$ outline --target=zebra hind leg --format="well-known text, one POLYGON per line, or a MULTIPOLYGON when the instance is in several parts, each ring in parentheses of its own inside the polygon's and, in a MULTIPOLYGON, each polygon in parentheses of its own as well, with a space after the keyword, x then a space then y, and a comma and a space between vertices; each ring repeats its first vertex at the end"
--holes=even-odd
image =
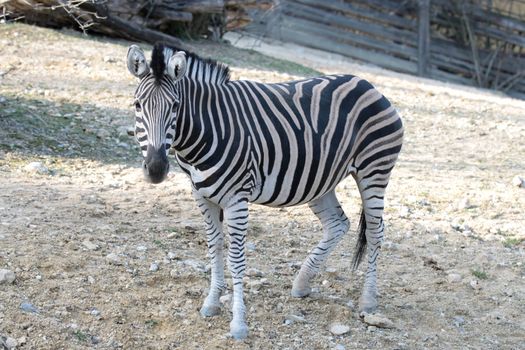
POLYGON ((208 249, 212 264, 211 273, 211 280, 209 292, 200 311, 201 315, 205 317, 217 316, 220 312, 220 303, 219 299, 224 288, 225 288, 224 275, 223 247, 224 243, 222 228, 222 223, 220 220, 220 208, 216 205, 202 198, 197 197, 197 203, 205 220, 208 249))
POLYGON ((358 239, 357 249, 353 264, 355 269, 357 268, 366 248, 367 253, 368 263, 363 290, 359 300, 359 310, 361 315, 375 312, 377 308, 377 261, 384 236, 384 226, 383 217, 385 188, 388 181, 388 173, 387 176, 379 177, 358 181, 358 186, 361 194, 363 205, 363 210, 361 214, 360 227, 360 236, 358 239))
POLYGON ((320 198, 309 203, 309 206, 321 222, 323 228, 324 234, 322 239, 303 263, 299 272, 293 283, 292 291, 291 293, 293 297, 305 297, 311 293, 310 283, 311 279, 316 275, 321 265, 326 261, 327 257, 348 230, 350 226, 350 223, 339 203, 333 190, 320 198))

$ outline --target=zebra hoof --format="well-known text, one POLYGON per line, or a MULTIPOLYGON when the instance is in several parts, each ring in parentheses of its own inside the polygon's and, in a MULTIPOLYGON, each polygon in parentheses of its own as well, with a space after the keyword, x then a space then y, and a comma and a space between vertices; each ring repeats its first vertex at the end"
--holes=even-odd
POLYGON ((232 321, 230 325, 230 333, 232 337, 236 340, 242 340, 248 337, 248 328, 246 324, 247 323, 244 323, 232 321))
POLYGON ((360 298, 359 305, 359 313, 360 317, 364 317, 365 314, 372 314, 376 312, 378 304, 376 298, 374 298, 370 296, 364 296, 360 298))
POLYGON ((291 293, 292 297, 299 298, 307 297, 311 292, 311 288, 310 287, 307 287, 303 288, 292 288, 292 289, 291 293))
POLYGON ((221 310, 220 307, 221 306, 214 305, 211 305, 207 306, 203 306, 200 311, 200 314, 204 317, 210 317, 214 316, 219 315, 221 310))

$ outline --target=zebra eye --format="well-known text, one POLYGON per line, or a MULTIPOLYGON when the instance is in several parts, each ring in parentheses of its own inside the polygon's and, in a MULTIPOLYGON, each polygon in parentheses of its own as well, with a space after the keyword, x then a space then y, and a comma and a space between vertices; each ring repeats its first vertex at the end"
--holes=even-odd
POLYGON ((137 113, 141 112, 141 106, 139 102, 137 102, 139 101, 135 102, 135 109, 137 113))

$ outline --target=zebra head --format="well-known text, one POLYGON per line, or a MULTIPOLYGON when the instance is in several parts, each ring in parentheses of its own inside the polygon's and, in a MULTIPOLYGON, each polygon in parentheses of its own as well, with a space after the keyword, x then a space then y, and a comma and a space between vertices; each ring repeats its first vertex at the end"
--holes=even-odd
POLYGON ((161 183, 165 178, 169 169, 168 153, 174 138, 176 121, 180 105, 179 82, 185 74, 186 66, 186 60, 185 53, 181 51, 177 52, 158 43, 153 49, 151 62, 148 66, 143 50, 135 45, 129 47, 127 57, 127 67, 131 74, 139 79, 139 84, 134 95, 135 99, 134 105, 136 118, 135 135, 140 145, 144 159, 143 164, 143 169, 146 180, 152 183, 161 183))

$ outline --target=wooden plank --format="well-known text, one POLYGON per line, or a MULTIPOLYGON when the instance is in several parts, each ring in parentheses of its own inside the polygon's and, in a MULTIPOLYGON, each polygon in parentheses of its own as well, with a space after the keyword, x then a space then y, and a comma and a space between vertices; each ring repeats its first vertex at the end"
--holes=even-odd
POLYGON ((367 22, 347 16, 341 15, 335 12, 323 10, 307 5, 296 3, 292 1, 287 6, 282 9, 283 13, 294 17, 298 17, 324 24, 337 26, 346 29, 359 32, 369 36, 382 38, 392 41, 415 47, 417 40, 417 36, 411 31, 404 29, 400 29, 371 22, 367 22))
POLYGON ((430 48, 430 0, 419 0, 418 3, 419 7, 418 24, 418 75, 423 76, 429 76, 429 72, 430 48))
POLYGON ((368 50, 346 43, 342 43, 319 33, 309 33, 305 31, 298 31, 289 27, 282 26, 273 33, 278 32, 280 40, 292 42, 309 47, 328 51, 344 55, 364 62, 368 62, 385 68, 400 72, 414 74, 418 71, 415 63, 397 58, 378 52, 368 50))
POLYGON ((282 0, 283 2, 282 6, 285 8, 288 2, 297 2, 308 5, 312 5, 323 9, 335 11, 340 11, 346 14, 357 16, 361 18, 376 22, 379 22, 402 28, 412 29, 416 27, 415 21, 409 20, 396 16, 392 16, 377 12, 373 12, 365 10, 349 3, 336 0, 325 0, 321 1, 315 0, 282 0))
POLYGON ((353 44, 355 46, 360 46, 364 48, 374 49, 380 52, 392 54, 398 57, 412 58, 415 60, 417 56, 417 52, 415 48, 393 43, 383 41, 346 31, 344 31, 334 27, 290 16, 286 16, 283 20, 282 27, 288 27, 297 31, 302 31, 320 36, 334 39, 340 42, 345 42, 353 44))

